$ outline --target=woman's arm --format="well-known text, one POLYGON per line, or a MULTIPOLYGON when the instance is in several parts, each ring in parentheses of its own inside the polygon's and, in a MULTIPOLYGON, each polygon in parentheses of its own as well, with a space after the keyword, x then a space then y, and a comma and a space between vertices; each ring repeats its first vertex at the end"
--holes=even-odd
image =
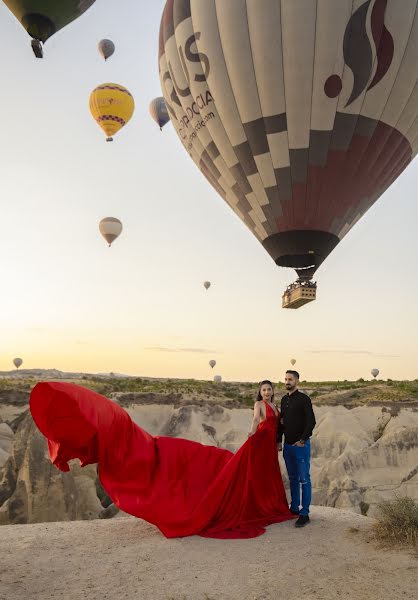
POLYGON ((257 429, 261 419, 261 409, 262 403, 258 401, 256 401, 254 407, 254 412, 252 424, 251 428, 249 432, 248 437, 249 437, 255 433, 257 429))

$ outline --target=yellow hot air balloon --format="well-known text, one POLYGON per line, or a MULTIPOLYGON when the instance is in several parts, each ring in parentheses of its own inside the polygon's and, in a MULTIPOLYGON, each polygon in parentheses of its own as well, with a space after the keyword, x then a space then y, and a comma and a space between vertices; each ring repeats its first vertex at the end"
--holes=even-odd
POLYGON ((290 362, 293 367, 296 363, 296 359, 291 359, 290 362))
POLYGON ((107 141, 113 141, 113 137, 131 118, 134 112, 135 104, 132 94, 123 86, 115 83, 105 83, 96 87, 90 95, 90 110, 93 117, 107 136, 107 141))

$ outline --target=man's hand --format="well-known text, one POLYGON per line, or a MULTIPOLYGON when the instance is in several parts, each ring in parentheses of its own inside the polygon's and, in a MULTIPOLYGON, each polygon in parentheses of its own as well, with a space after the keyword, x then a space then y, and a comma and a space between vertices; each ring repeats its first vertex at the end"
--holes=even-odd
POLYGON ((293 446, 302 447, 306 446, 305 445, 304 442, 298 441, 297 442, 293 444, 293 446))

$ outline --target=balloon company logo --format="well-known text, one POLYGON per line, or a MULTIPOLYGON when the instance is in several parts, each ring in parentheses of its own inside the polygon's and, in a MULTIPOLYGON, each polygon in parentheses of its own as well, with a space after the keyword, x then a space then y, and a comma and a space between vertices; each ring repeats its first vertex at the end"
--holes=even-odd
MULTIPOLYGON (((392 35, 385 26, 384 20, 387 0, 368 0, 354 12, 349 21, 345 31, 343 43, 343 51, 345 64, 350 68, 354 77, 352 92, 345 106, 347 107, 355 101, 366 89, 370 90, 380 82, 388 71, 392 63, 394 54, 394 43, 392 35), (373 48, 367 32, 367 24, 369 24, 376 50, 376 59, 373 58, 373 48), (374 76, 369 84, 375 64, 376 68, 374 76), (373 8, 369 11, 371 4, 373 8)), ((330 98, 338 97, 343 87, 343 80, 339 75, 335 74, 329 77, 325 83, 324 88, 325 94, 330 98)))

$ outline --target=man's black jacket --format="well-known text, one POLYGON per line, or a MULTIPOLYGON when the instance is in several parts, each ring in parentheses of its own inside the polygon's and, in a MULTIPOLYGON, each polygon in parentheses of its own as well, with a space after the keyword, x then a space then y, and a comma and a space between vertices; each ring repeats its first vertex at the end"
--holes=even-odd
POLYGON ((286 394, 281 400, 281 408, 280 406, 281 417, 277 434, 277 442, 282 442, 282 436, 285 435, 285 443, 292 444, 300 440, 308 440, 311 435, 316 423, 311 401, 309 396, 297 390, 291 394, 286 394))

